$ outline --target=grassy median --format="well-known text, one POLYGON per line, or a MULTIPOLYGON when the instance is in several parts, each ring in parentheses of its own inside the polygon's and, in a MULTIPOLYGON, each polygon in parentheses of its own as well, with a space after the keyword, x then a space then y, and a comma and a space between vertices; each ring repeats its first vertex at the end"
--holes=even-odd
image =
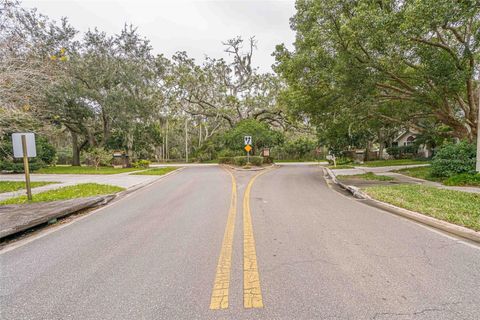
POLYGON ((101 175, 110 174, 115 174, 135 171, 142 170, 137 168, 124 168, 104 167, 100 167, 96 168, 91 166, 51 166, 49 167, 45 167, 35 171, 35 173, 48 174, 103 174, 101 175))
MULTIPOLYGON (((100 184, 92 183, 85 183, 72 186, 69 186, 47 191, 36 194, 33 195, 33 199, 30 203, 32 202, 42 202, 64 200, 87 197, 102 195, 113 194, 124 190, 125 189, 120 187, 109 185, 100 184)), ((11 198, 0 202, 0 205, 15 204, 20 204, 29 203, 27 197, 28 196, 21 196, 19 197, 11 198)))
POLYGON ((371 172, 369 172, 364 174, 348 175, 341 175, 337 176, 337 178, 342 179, 359 179, 363 180, 380 181, 391 181, 395 180, 394 178, 387 176, 381 175, 377 175, 371 172))
POLYGON ((157 168, 149 169, 145 171, 141 171, 130 174, 132 175, 163 175, 165 174, 176 170, 180 168, 178 167, 164 167, 160 168, 157 168))
MULTIPOLYGON (((11 192, 23 189, 26 189, 25 182, 21 181, 0 181, 0 193, 11 192)), ((33 188, 42 186, 50 184, 57 183, 58 182, 31 182, 31 187, 33 188)))
POLYGON ((429 161, 410 159, 393 159, 391 160, 378 160, 368 161, 363 164, 358 165, 358 166, 371 167, 377 167, 394 166, 411 165, 428 164, 431 162, 429 161))
POLYGON ((416 185, 397 185, 395 186, 378 186, 365 188, 364 191, 375 199, 392 204, 399 207, 414 211, 459 225, 467 227, 480 232, 480 194, 449 190, 432 187, 416 185))

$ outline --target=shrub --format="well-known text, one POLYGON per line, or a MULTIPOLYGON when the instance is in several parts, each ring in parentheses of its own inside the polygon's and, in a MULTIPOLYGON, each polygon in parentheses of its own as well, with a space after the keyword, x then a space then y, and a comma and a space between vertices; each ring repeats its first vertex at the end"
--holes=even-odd
MULTIPOLYGON (((16 173, 23 173, 24 169, 23 160, 16 160, 12 161, 6 160, 2 160, 4 161, 0 161, 0 171, 6 171, 16 173)), ((35 171, 45 166, 45 165, 42 161, 35 158, 29 160, 29 165, 30 171, 35 171)))
POLYGON ((247 157, 245 156, 238 156, 233 158, 233 163, 238 166, 245 166, 247 163, 247 157))
POLYGON ((56 149, 50 144, 46 138, 39 136, 37 136, 36 142, 37 154, 37 158, 43 162, 45 164, 50 165, 55 163, 57 159, 56 154, 56 149))
POLYGON ((418 146, 414 145, 409 145, 405 146, 394 146, 387 148, 387 152, 388 154, 396 159, 399 159, 411 157, 415 156, 418 150, 418 146))
POLYGON ((232 157, 219 157, 218 159, 218 163, 221 164, 233 164, 233 162, 234 162, 232 157))
POLYGON ((56 164, 72 164, 72 152, 71 150, 66 148, 62 148, 57 151, 57 159, 56 164))
POLYGON ((264 161, 263 157, 259 156, 251 156, 250 159, 250 163, 253 165, 257 166, 261 166, 263 163, 263 159, 264 161))
POLYGON ((448 144, 444 146, 438 151, 433 160, 431 168, 432 168, 432 176, 437 177, 450 177, 455 175, 464 173, 471 174, 475 174, 476 148, 474 144, 465 141, 455 144, 448 144))
POLYGON ((149 168, 151 162, 148 160, 140 160, 132 163, 132 167, 137 168, 142 168, 146 169, 149 168))
POLYGON ((111 153, 102 148, 92 148, 87 152, 85 154, 85 160, 89 165, 93 165, 96 169, 100 166, 106 166, 110 165, 113 157, 111 153))
POLYGON ((274 158, 270 156, 266 157, 263 157, 263 163, 268 164, 272 164, 274 162, 274 158))
POLYGON ((456 186, 480 186, 480 174, 470 174, 465 173, 461 174, 452 176, 446 180, 444 182, 445 185, 456 186))

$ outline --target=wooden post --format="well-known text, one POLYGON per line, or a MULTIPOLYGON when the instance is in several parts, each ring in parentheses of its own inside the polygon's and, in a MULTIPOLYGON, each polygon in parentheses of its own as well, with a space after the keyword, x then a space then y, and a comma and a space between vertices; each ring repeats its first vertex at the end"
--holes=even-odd
POLYGON ((27 193, 27 197, 30 202, 32 199, 31 187, 30 182, 29 164, 28 160, 27 149, 26 137, 27 136, 23 135, 21 136, 22 144, 23 156, 24 168, 26 185, 27 193))

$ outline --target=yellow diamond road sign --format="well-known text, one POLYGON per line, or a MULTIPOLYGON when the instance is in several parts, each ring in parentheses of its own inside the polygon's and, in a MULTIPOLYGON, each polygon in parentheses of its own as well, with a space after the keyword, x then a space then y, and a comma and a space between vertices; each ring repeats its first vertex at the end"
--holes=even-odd
POLYGON ((244 149, 248 152, 250 152, 252 149, 253 148, 249 145, 246 145, 244 149))

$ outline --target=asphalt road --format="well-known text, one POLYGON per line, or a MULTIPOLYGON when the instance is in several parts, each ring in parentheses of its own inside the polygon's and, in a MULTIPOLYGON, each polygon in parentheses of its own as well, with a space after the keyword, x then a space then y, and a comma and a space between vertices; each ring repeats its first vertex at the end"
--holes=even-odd
POLYGON ((434 231, 418 224, 371 207, 330 189, 319 166, 284 166, 269 171, 230 173, 218 167, 191 167, 159 181, 80 220, 0 252, 0 319, 480 319, 480 247, 434 231))

